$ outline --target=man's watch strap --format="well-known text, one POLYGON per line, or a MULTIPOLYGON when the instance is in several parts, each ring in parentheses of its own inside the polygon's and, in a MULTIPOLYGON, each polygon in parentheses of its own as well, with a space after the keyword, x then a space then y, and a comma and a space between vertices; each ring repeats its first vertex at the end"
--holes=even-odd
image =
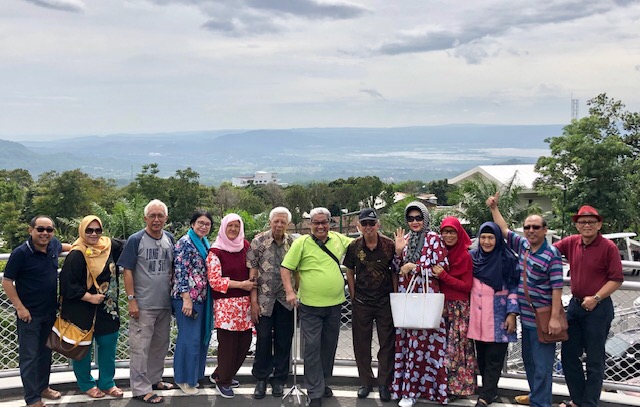
POLYGON ((127 298, 128 301, 130 301, 134 299, 135 299, 135 295, 128 295, 127 298))
POLYGON ((597 293, 596 295, 595 293, 594 298, 596 301, 597 302, 599 303, 602 299, 597 293))

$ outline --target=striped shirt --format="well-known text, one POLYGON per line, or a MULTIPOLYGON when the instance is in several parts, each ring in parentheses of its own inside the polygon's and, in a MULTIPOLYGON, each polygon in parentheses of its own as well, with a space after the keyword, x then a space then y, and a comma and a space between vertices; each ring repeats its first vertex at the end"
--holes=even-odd
MULTIPOLYGON (((563 283, 562 262, 560 253, 557 248, 548 244, 545 240, 541 247, 534 253, 530 252, 527 261, 527 282, 529 294, 535 308, 552 305, 552 289, 562 289, 563 283)), ((523 327, 532 329, 536 329, 534 312, 527 302, 523 286, 523 264, 526 252, 532 249, 527 239, 509 230, 507 237, 507 245, 518 255, 519 259, 517 268, 520 276, 518 287, 518 299, 521 312, 520 316, 523 327)))

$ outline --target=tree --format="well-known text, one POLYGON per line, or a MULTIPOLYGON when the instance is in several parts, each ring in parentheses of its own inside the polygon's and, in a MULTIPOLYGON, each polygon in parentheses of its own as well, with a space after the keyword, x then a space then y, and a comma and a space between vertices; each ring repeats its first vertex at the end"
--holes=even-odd
POLYGON ((638 194, 636 186, 638 181, 638 157, 639 149, 638 114, 624 112, 622 103, 609 98, 604 93, 588 102, 590 115, 574 121, 564 128, 562 136, 547 139, 552 155, 540 157, 536 164, 536 169, 541 175, 534 184, 537 189, 551 198, 556 218, 552 220, 552 225, 567 230, 569 216, 577 211, 581 205, 588 204, 597 208, 604 219, 603 231, 621 231, 627 229, 638 217, 638 194))
POLYGON ((157 162, 143 165, 141 172, 136 175, 135 180, 135 184, 132 192, 141 194, 149 201, 153 199, 158 199, 166 203, 169 201, 169 190, 168 181, 158 176, 159 170, 157 162))
POLYGON ((291 185, 285 189, 285 199, 286 205, 292 214, 292 223, 294 224, 296 232, 299 232, 302 220, 303 213, 310 210, 312 205, 308 193, 304 187, 300 185, 291 185))

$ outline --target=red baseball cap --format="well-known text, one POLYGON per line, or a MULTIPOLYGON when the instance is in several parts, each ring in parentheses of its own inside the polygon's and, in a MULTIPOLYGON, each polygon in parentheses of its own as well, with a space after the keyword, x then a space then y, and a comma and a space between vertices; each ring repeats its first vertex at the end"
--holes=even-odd
POLYGON ((597 218, 599 222, 603 222, 603 219, 599 214, 597 210, 591 206, 587 205, 583 205, 579 210, 578 213, 572 216, 573 223, 577 222, 578 219, 583 216, 592 216, 597 218))

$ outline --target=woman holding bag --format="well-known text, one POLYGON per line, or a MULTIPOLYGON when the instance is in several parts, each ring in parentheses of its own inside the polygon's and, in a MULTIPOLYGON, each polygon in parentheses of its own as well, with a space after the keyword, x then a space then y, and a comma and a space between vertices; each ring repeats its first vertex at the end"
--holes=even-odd
POLYGON ((204 375, 213 319, 212 314, 212 304, 207 275, 206 260, 210 246, 207 237, 211 230, 213 219, 211 214, 206 211, 196 210, 190 218, 190 230, 174 245, 174 273, 171 293, 173 311, 178 329, 174 355, 174 378, 176 383, 185 394, 192 395, 198 393, 198 382, 204 375))
POLYGON ((119 285, 118 273, 116 262, 123 247, 120 241, 103 236, 102 221, 96 216, 91 215, 83 218, 79 226, 79 237, 74 243, 63 265, 60 275, 61 317, 88 331, 94 326, 94 341, 97 348, 99 377, 97 383, 91 375, 92 354, 91 349, 83 359, 71 362, 80 390, 92 398, 102 398, 108 395, 118 398, 123 397, 123 391, 116 386, 114 381, 115 369, 116 347, 120 322, 118 305, 119 285))
POLYGON ((498 225, 492 222, 485 222, 480 228, 477 249, 471 252, 473 263, 473 283, 471 291, 471 308, 468 337, 475 340, 478 364, 483 384, 475 407, 485 407, 493 402, 497 396, 498 384, 509 342, 516 342, 516 315, 520 312, 517 301, 518 273, 516 267, 517 263, 514 254, 507 248, 501 231, 498 225))
MULTIPOLYGON (((441 319, 440 328, 430 330, 396 328, 394 370, 391 388, 394 399, 399 399, 399 407, 412 407, 418 398, 423 398, 440 403, 447 403, 447 375, 445 365, 446 333, 444 319, 441 319)), ((429 276, 427 292, 432 293, 440 292, 438 280, 432 277, 432 267, 436 265, 447 268, 446 250, 440 236, 429 229, 429 214, 427 209, 422 203, 415 201, 408 204, 405 210, 405 217, 409 227, 409 233, 405 235, 403 229, 398 229, 395 234, 396 251, 393 265, 400 273, 398 284, 398 292, 406 292, 411 279, 414 275, 416 279, 414 292, 424 292, 425 277, 429 276)))
POLYGON ((473 262, 468 250, 471 241, 467 233, 462 227, 458 219, 454 217, 445 217, 440 226, 440 233, 448 251, 449 270, 437 265, 433 266, 433 272, 440 282, 440 287, 445 296, 445 302, 444 313, 447 332, 446 364, 448 372, 448 390, 450 402, 456 398, 475 394, 477 386, 477 374, 478 368, 473 341, 466 336, 469 328, 470 304, 470 295, 473 279, 473 262))

